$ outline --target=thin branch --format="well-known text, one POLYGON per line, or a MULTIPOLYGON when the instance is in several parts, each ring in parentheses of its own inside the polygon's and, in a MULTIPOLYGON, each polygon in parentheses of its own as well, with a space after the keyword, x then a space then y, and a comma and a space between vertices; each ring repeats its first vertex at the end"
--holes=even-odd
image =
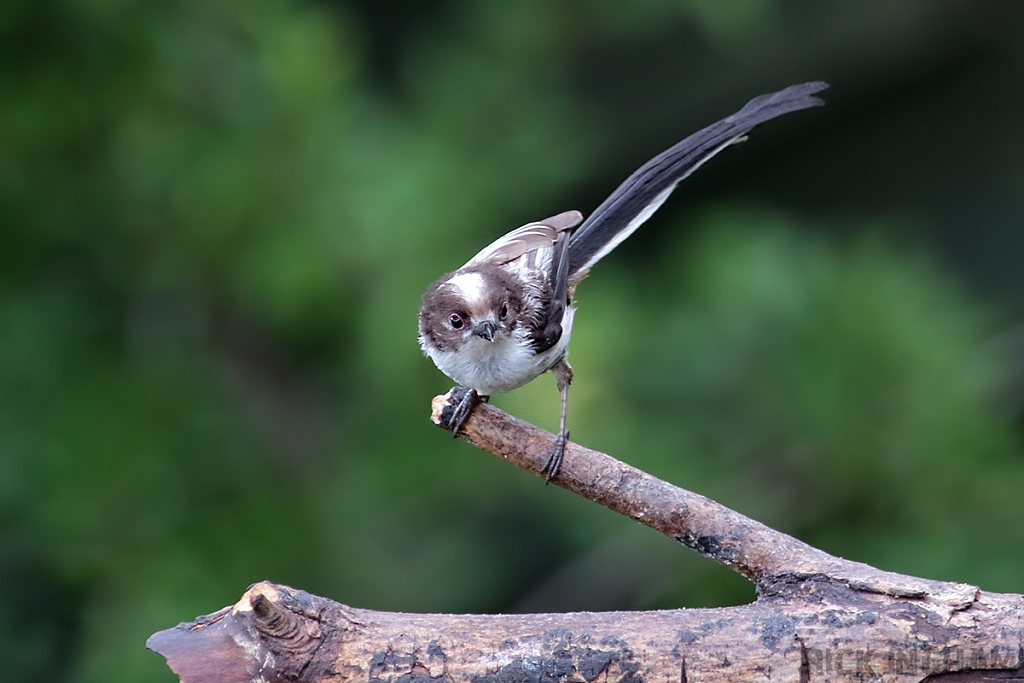
MULTIPOLYGON (((606 454, 570 442, 558 477, 553 483, 645 525, 737 571, 754 582, 760 595, 772 595, 784 585, 821 575, 857 590, 899 597, 929 598, 959 609, 971 603, 978 591, 976 586, 927 580, 883 571, 864 564, 838 558, 732 510, 712 500, 659 479, 606 454)), ((539 477, 555 435, 516 418, 488 403, 476 407, 465 425, 462 435, 473 445, 539 477)), ((451 404, 451 393, 433 398, 431 420, 444 428, 451 404)))

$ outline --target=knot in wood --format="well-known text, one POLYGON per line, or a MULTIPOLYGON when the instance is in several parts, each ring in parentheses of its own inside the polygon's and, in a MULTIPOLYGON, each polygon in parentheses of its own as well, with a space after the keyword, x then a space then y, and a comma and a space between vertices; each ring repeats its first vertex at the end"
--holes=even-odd
POLYGON ((274 641, 274 648, 295 653, 306 653, 316 648, 320 642, 321 630, 316 622, 303 615, 298 614, 260 593, 256 593, 251 599, 255 625, 258 631, 274 641))

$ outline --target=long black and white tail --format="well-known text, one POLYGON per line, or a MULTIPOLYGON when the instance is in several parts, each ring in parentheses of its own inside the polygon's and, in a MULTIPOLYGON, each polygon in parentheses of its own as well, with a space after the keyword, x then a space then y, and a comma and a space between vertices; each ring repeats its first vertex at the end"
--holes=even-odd
POLYGON ((591 267, 630 235, 654 213, 673 191, 678 183, 723 149, 744 139, 746 134, 757 125, 787 113, 823 105, 823 101, 813 95, 829 87, 825 82, 810 82, 789 87, 777 92, 756 97, 735 113, 691 135, 647 162, 625 180, 573 233, 568 248, 569 269, 570 277, 591 267))

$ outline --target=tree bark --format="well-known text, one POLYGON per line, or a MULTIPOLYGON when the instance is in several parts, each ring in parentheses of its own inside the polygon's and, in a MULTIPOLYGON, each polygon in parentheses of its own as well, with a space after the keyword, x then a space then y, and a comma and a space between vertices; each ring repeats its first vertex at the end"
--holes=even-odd
MULTIPOLYGON (((183 683, 227 683, 255 681, 366 681, 370 683, 539 683, 560 680, 588 683, 677 683, 786 680, 796 683, 839 680, 918 681, 928 677, 964 681, 1024 680, 1024 595, 987 593, 971 585, 926 580, 887 572, 829 555, 701 496, 662 481, 599 452, 570 443, 555 483, 638 521, 738 571, 756 584, 758 598, 752 604, 730 608, 632 612, 513 615, 414 615, 357 609, 283 586, 263 582, 252 586, 235 606, 152 635, 146 645, 163 655, 183 683)), ((554 436, 484 403, 476 408, 466 424, 464 436, 476 446, 540 476, 554 436)), ((434 398, 432 419, 443 426, 450 412, 450 395, 434 398)))

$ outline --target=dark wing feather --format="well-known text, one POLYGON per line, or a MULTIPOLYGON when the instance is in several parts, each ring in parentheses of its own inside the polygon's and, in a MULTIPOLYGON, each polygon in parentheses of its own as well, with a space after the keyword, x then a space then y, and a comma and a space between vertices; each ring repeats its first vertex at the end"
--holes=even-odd
POLYGON ((550 285, 550 299, 544 313, 544 317, 533 336, 533 347, 536 353, 542 353, 555 345, 559 340, 563 332, 561 323, 569 297, 569 272, 568 249, 571 232, 562 232, 554 245, 549 279, 550 285))
POLYGON ((813 82, 792 86, 778 92, 757 97, 751 100, 740 110, 728 117, 688 137, 646 163, 625 180, 585 221, 572 235, 568 256, 570 277, 590 267, 639 227, 665 200, 679 182, 724 148, 742 140, 749 131, 759 124, 787 113, 822 105, 823 101, 813 95, 828 87, 825 82, 813 82))

